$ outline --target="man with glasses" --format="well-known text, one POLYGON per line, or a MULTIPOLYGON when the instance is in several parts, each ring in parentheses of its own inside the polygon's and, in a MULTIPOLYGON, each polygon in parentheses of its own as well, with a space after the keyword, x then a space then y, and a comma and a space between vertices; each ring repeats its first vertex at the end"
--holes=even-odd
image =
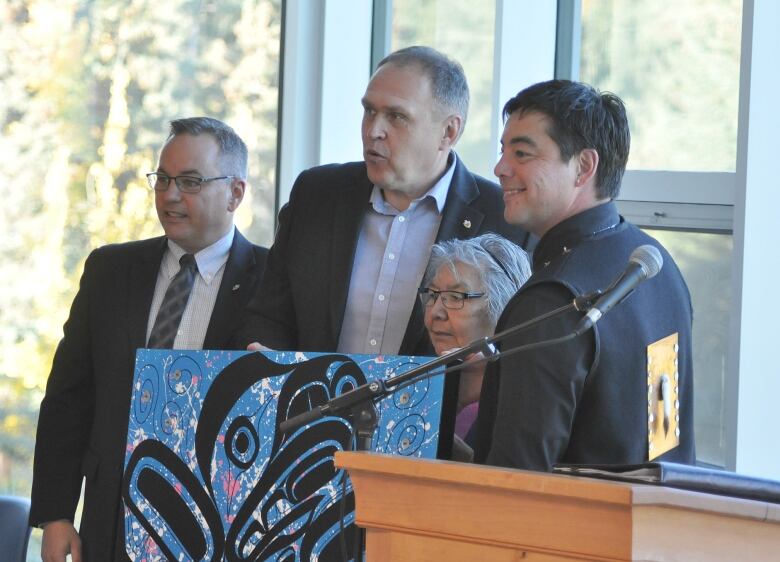
POLYGON ((64 336, 57 349, 39 417, 33 477, 31 524, 43 527, 42 559, 47 562, 63 562, 69 552, 75 561, 93 562, 128 559, 124 552, 124 523, 120 492, 136 348, 151 347, 185 349, 224 349, 262 275, 266 250, 249 243, 233 226, 234 214, 245 194, 247 171, 247 146, 229 126, 210 117, 173 120, 156 172, 146 175, 154 192, 157 214, 166 236, 99 248, 87 258, 78 293, 64 328, 64 336), (86 481, 84 505, 79 534, 73 523, 84 477, 86 481))
POLYGON ((249 306, 251 315, 235 344, 242 347, 254 341, 274 349, 379 354, 432 354, 433 350, 424 328, 422 308, 416 296, 434 242, 455 238, 470 238, 491 230, 520 243, 526 243, 526 233, 503 222, 501 193, 497 185, 469 172, 453 150, 464 129, 469 101, 468 86, 461 65, 429 47, 410 47, 391 54, 380 62, 361 101, 364 109, 362 124, 363 162, 318 167, 303 172, 295 182, 288 202, 279 214, 279 225, 261 290, 249 306))

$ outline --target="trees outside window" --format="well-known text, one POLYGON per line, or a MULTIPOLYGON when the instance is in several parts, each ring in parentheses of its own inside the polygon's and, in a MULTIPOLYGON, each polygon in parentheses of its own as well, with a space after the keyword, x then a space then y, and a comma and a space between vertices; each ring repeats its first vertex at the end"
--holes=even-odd
POLYGON ((172 0, 164 2, 141 0, 4 0, 0 2, 0 186, 0 277, 4 282, 0 306, 0 493, 28 495, 37 411, 55 349, 88 252, 103 244, 138 239, 161 234, 144 174, 155 169, 157 154, 171 119, 205 114, 228 122, 246 140, 249 150, 250 186, 237 218, 238 227, 254 242, 269 245, 274 227, 281 0, 172 0))

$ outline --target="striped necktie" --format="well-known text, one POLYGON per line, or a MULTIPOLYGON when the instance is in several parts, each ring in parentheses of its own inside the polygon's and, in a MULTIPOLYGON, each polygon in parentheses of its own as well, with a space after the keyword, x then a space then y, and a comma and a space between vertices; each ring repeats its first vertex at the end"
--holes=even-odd
POLYGON ((190 296, 197 270, 197 264, 192 254, 184 254, 180 259, 180 269, 171 282, 167 289, 153 326, 147 347, 154 348, 171 349, 177 334, 180 322, 190 296))

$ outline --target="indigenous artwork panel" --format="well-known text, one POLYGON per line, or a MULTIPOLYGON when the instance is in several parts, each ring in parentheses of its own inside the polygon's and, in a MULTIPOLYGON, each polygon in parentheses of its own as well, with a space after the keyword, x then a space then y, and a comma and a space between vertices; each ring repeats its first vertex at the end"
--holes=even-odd
MULTIPOLYGON (((335 451, 353 449, 352 427, 347 418, 328 416, 285 434, 277 430, 280 423, 372 380, 395 376, 425 363, 429 359, 421 357, 275 352, 151 350, 138 350, 132 392, 122 490, 125 514, 125 549, 131 560, 274 561, 344 560, 344 549, 351 554, 355 503, 349 478, 332 464, 335 451)), ((380 420, 371 445, 375 452, 423 458, 436 458, 445 377, 435 376, 403 388, 377 404, 380 420)))

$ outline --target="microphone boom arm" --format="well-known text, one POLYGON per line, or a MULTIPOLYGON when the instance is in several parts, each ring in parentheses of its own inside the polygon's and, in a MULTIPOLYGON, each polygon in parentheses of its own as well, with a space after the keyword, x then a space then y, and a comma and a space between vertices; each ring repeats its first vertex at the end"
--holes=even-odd
MULTIPOLYGON (((496 334, 479 339, 464 347, 439 357, 399 375, 383 380, 373 380, 331 399, 324 405, 315 407, 308 411, 288 419, 279 424, 279 431, 286 433, 329 415, 339 416, 354 413, 356 405, 376 402, 401 388, 428 377, 460 370, 467 364, 462 361, 472 353, 483 352, 484 358, 468 363, 469 365, 493 361, 500 355, 493 344, 534 325, 572 310, 581 311, 592 305, 601 293, 598 292, 575 298, 572 302, 496 334), (438 368, 454 362, 461 363, 438 372, 438 368)), ((358 415, 362 416, 361 409, 357 408, 358 415)), ((527 346, 523 346, 518 351, 524 350, 527 346)), ((528 346, 537 346, 539 342, 528 346)))

